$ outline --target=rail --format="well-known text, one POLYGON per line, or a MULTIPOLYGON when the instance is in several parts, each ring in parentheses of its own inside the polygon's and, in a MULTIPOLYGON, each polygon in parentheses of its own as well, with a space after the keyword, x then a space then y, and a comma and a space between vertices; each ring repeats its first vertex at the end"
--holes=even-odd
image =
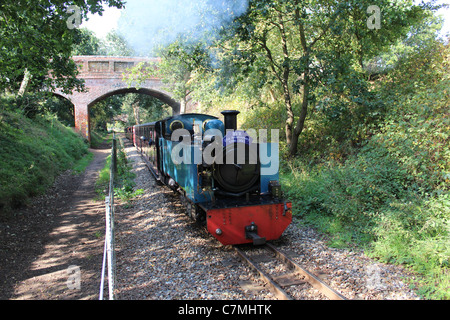
MULTIPOLYGON (((347 298, 331 288, 319 278, 296 263, 294 261, 271 244, 266 243, 262 248, 266 248, 270 252, 274 254, 276 259, 284 264, 290 272, 290 273, 285 274, 289 280, 286 286, 297 285, 306 282, 316 289, 331 300, 347 300, 347 298), (304 278, 303 280, 299 281, 298 275, 304 278)), ((284 290, 284 286, 275 279, 277 278, 267 273, 261 268, 258 265, 255 261, 237 246, 233 246, 235 250, 242 259, 244 261, 253 269, 259 273, 260 277, 268 286, 268 287, 275 295, 280 300, 293 300, 293 297, 289 293, 284 290)), ((278 277, 280 280, 282 277, 278 277)))
POLYGON ((106 224, 105 239, 103 261, 101 275, 101 279, 99 296, 99 300, 104 300, 105 278, 106 264, 107 266, 108 292, 109 300, 114 300, 115 298, 114 292, 115 286, 116 265, 114 235, 114 184, 115 174, 117 171, 117 141, 114 132, 113 136, 111 152, 110 180, 109 187, 109 193, 107 197, 105 197, 105 206, 106 210, 105 217, 106 224))

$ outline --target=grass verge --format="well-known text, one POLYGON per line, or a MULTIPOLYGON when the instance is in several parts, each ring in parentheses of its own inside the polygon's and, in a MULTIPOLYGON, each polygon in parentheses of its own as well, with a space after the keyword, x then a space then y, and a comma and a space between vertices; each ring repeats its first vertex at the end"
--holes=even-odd
MULTIPOLYGON (((117 172, 115 176, 114 187, 114 197, 126 202, 126 206, 134 197, 143 193, 142 189, 134 190, 135 185, 134 179, 136 175, 132 172, 131 167, 128 163, 125 153, 119 143, 117 146, 117 172)), ((96 191, 100 200, 104 200, 106 195, 108 194, 110 178, 111 159, 111 155, 109 155, 106 160, 105 165, 99 174, 99 176, 96 182, 96 191)))
POLYGON ((80 174, 84 172, 89 164, 91 163, 94 157, 94 155, 92 152, 88 152, 87 154, 76 162, 72 170, 74 174, 80 174))
MULTIPOLYGON (((0 217, 9 216, 12 210, 26 204, 29 198, 44 193, 60 173, 71 168, 87 154, 88 147, 80 136, 74 133, 72 129, 64 126, 52 116, 44 115, 38 115, 32 120, 17 112, 3 110, 0 115, 0 217)), ((81 170, 84 165, 80 164, 77 170, 81 170)))

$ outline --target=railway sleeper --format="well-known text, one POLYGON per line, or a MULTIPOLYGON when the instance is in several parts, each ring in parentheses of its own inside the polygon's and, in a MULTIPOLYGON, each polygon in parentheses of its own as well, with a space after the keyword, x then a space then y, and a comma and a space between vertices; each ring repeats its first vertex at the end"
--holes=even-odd
POLYGON ((301 275, 297 273, 287 273, 282 275, 273 277, 273 280, 278 283, 279 286, 283 288, 294 286, 304 285, 308 283, 307 281, 300 279, 301 275))

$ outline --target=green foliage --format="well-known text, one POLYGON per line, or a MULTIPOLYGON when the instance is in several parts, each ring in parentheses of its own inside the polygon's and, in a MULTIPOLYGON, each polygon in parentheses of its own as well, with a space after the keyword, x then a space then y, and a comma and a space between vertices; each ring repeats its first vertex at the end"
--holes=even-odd
POLYGON ((64 98, 56 96, 43 96, 43 102, 41 102, 42 108, 37 112, 44 113, 48 113, 53 114, 57 116, 58 120, 66 126, 71 127, 75 127, 75 122, 74 107, 72 103, 68 100, 64 98))
MULTIPOLYGON (((298 152, 298 139, 307 125, 307 116, 320 97, 319 106, 330 119, 339 118, 341 122, 340 129, 353 127, 355 123, 361 124, 361 120, 372 120, 365 115, 370 113, 372 117, 379 118, 383 105, 369 90, 367 78, 362 70, 364 61, 384 52, 393 44, 405 36, 411 28, 422 21, 429 14, 425 7, 411 5, 410 1, 362 1, 250 1, 247 13, 236 19, 232 27, 224 30, 221 41, 218 45, 216 56, 220 59, 220 68, 214 75, 219 86, 232 91, 242 82, 252 84, 248 87, 254 94, 261 95, 263 87, 274 87, 278 91, 279 101, 285 104, 285 135, 291 157, 298 152), (367 27, 367 8, 371 5, 376 5, 383 10, 382 28, 375 31, 367 27), (293 105, 295 100, 300 101, 297 106, 293 105)), ((341 140, 347 138, 344 131, 341 140)), ((328 124, 336 124, 333 120, 328 124)))
POLYGON ((73 44, 72 55, 99 55, 120 57, 121 56, 133 56, 137 55, 129 45, 125 38, 119 34, 115 30, 111 30, 106 36, 105 40, 97 38, 94 32, 84 28, 75 29, 73 44))
POLYGON ((341 224, 349 227, 355 239, 374 237, 372 230, 376 223, 376 219, 380 212, 380 207, 390 204, 398 198, 405 196, 405 187, 410 181, 406 171, 383 149, 372 150, 367 146, 358 156, 351 156, 343 166, 335 162, 331 162, 326 166, 312 166, 299 162, 295 163, 287 162, 283 176, 287 196, 294 201, 294 212, 303 217, 308 216, 311 212, 317 215, 332 217, 329 221, 333 225, 333 219, 341 224))
POLYGON ((282 177, 282 183, 286 196, 293 201, 294 214, 302 218, 303 223, 311 224, 329 235, 331 246, 344 247, 358 245, 367 248, 369 254, 386 262, 404 264, 408 265, 424 276, 420 286, 422 294, 430 298, 448 299, 450 295, 448 290, 450 246, 450 206, 448 190, 435 196, 428 196, 422 192, 417 181, 418 177, 410 174, 408 166, 399 162, 396 154, 391 154, 385 147, 371 143, 357 155, 350 157, 344 165, 332 163, 325 167, 313 167, 300 163, 294 164, 290 162, 286 163, 282 177))
POLYGON ((130 46, 125 38, 114 30, 111 30, 106 36, 105 40, 102 44, 100 53, 109 56, 136 56, 135 52, 130 46))
POLYGON ((141 94, 129 94, 122 96, 118 96, 121 103, 121 112, 126 115, 126 121, 124 121, 124 126, 129 126, 137 124, 141 124, 151 122, 165 118, 170 116, 171 108, 158 99, 147 95, 141 94))
POLYGON ((106 159, 104 167, 100 171, 98 177, 96 181, 95 189, 99 197, 99 199, 104 200, 105 197, 108 193, 110 179, 111 157, 110 154, 106 159))
MULTIPOLYGON (((131 170, 131 165, 129 165, 124 151, 118 144, 117 157, 117 170, 114 181, 114 196, 121 200, 128 202, 133 198, 143 193, 142 189, 134 190, 135 185, 134 179, 136 175, 131 170)), ((105 163, 104 168, 100 171, 99 176, 96 182, 96 190, 101 200, 108 194, 109 190, 111 163, 111 156, 108 156, 105 163)))
POLYGON ((120 8, 124 5, 121 0, 78 0, 72 1, 54 0, 50 1, 44 0, 24 1, 3 0, 0 9, 0 63, 0 88, 2 92, 6 89, 14 92, 18 89, 26 69, 32 77, 31 86, 35 88, 53 88, 58 87, 68 91, 75 89, 82 90, 82 82, 76 78, 77 66, 70 58, 73 44, 79 34, 75 29, 69 29, 66 22, 72 14, 66 10, 71 4, 76 5, 80 8, 82 16, 86 17, 87 13, 103 12, 102 3, 120 8), (48 78, 49 73, 53 79, 48 78))
POLYGON ((73 43, 74 42, 71 55, 73 56, 80 55, 78 56, 85 55, 101 55, 102 51, 101 50, 102 42, 95 36, 94 32, 85 28, 75 29, 74 39, 73 43))
POLYGON ((184 39, 180 38, 165 47, 161 47, 156 51, 160 59, 158 62, 150 63, 140 63, 136 65, 126 77, 127 84, 135 86, 153 77, 157 77, 161 78, 165 85, 165 90, 172 93, 173 97, 181 101, 186 105, 187 98, 192 91, 192 83, 191 79, 194 75, 194 72, 200 73, 208 68, 209 61, 209 57, 205 47, 202 43, 191 43, 184 39))
POLYGON ((128 163, 126 155, 122 148, 119 148, 117 156, 118 165, 117 172, 117 178, 116 178, 114 191, 116 196, 122 200, 128 202, 133 198, 144 193, 142 189, 134 190, 135 184, 134 179, 136 175, 131 171, 131 167, 128 163))
POLYGON ((330 235, 330 244, 337 246, 351 246, 357 244, 366 248, 368 254, 383 261, 407 265, 424 277, 417 283, 418 292, 427 298, 446 299, 450 297, 449 286, 450 227, 449 184, 450 180, 449 119, 445 115, 450 104, 450 72, 450 46, 437 42, 432 42, 420 50, 400 60, 396 68, 378 81, 373 86, 378 98, 388 106, 380 119, 367 121, 361 118, 351 127, 366 133, 360 137, 360 144, 355 146, 351 143, 352 135, 339 135, 336 131, 342 123, 339 117, 333 119, 320 112, 315 113, 302 142, 306 147, 302 157, 285 160, 282 167, 282 180, 286 194, 293 202, 294 212, 306 223, 311 224, 330 235), (322 125, 334 121, 337 127, 322 125), (326 140, 339 141, 339 143, 331 143, 326 140))
POLYGON ((94 154, 91 152, 89 152, 79 160, 77 161, 72 169, 73 173, 76 174, 80 174, 84 172, 88 166, 92 161, 94 157, 94 154))
POLYGON ((448 193, 431 198, 414 199, 410 201, 398 201, 385 208, 383 214, 380 218, 374 231, 379 239, 374 244, 370 253, 373 257, 378 257, 387 262, 409 265, 416 271, 426 276, 418 284, 420 292, 427 298, 438 299, 450 299, 449 285, 450 281, 449 275, 450 267, 450 199, 448 193))
POLYGON ((69 169, 87 153, 87 148, 82 139, 69 128, 62 125, 53 117, 37 115, 32 121, 18 112, 0 111, 0 161, 1 165, 0 174, 0 211, 7 211, 11 208, 17 207, 25 203, 29 197, 37 195, 45 191, 53 182, 55 177, 63 171, 69 169))
POLYGON ((58 96, 54 96, 48 93, 43 93, 40 92, 36 93, 27 93, 22 96, 6 95, 0 96, 0 111, 8 111, 20 113, 30 119, 34 119, 38 116, 52 115, 56 116, 61 123, 69 127, 75 127, 74 111, 74 107, 72 103, 66 99, 58 96))

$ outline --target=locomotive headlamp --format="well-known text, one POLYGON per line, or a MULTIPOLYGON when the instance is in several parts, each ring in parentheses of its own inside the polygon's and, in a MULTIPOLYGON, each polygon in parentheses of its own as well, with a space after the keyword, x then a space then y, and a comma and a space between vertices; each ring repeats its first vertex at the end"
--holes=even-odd
POLYGON ((280 181, 270 181, 269 184, 269 188, 268 188, 270 193, 271 193, 274 198, 280 198, 282 197, 281 186, 279 182, 280 181))

